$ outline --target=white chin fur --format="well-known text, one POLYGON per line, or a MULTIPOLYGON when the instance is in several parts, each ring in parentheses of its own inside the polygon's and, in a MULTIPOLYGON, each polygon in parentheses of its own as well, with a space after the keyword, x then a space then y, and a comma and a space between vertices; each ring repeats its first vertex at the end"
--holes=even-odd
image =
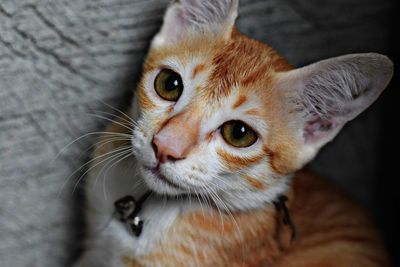
POLYGON ((163 195, 167 195, 176 196, 185 193, 184 191, 173 187, 166 182, 161 180, 158 178, 148 170, 142 167, 140 167, 141 176, 143 177, 143 180, 148 187, 149 189, 158 194, 163 195))

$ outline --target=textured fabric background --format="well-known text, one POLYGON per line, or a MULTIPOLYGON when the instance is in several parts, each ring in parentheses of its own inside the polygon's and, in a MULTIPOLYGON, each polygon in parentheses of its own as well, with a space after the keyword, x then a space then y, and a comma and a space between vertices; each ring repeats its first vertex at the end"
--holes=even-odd
MULTIPOLYGON (((99 130, 105 122, 91 115, 100 111, 114 112, 101 101, 117 107, 123 107, 129 100, 150 40, 159 27, 168 0, 0 0, 0 267, 47 266, 68 266, 79 251, 79 237, 82 233, 80 190, 72 190, 78 178, 85 170, 74 173, 88 158, 90 145, 94 138, 82 138, 57 157, 58 153, 70 142, 82 135, 99 130)), ((394 7, 390 1, 373 0, 241 0, 238 28, 250 36, 269 43, 294 64, 299 66, 324 58, 352 52, 389 52, 391 11, 394 7)), ((369 110, 345 129, 335 142, 327 147, 312 165, 314 169, 340 183, 375 214, 379 214, 375 186, 380 173, 379 158, 383 155, 381 150, 383 105, 382 99, 369 110)))

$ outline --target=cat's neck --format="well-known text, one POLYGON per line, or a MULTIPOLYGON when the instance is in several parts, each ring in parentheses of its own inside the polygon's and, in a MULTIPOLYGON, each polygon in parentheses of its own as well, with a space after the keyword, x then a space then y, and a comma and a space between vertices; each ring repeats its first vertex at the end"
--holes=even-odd
MULTIPOLYGON (((281 255, 283 249, 289 247, 292 243, 293 230, 283 222, 282 214, 272 203, 265 203, 264 207, 250 210, 231 212, 220 210, 214 206, 198 200, 189 198, 177 199, 163 199, 153 195, 144 205, 141 215, 145 223, 142 234, 138 237, 132 236, 136 244, 130 248, 134 251, 136 259, 147 259, 153 255, 162 255, 169 259, 172 254, 186 255, 190 253, 190 258, 197 257, 199 261, 207 262, 207 259, 202 259, 201 254, 209 254, 222 253, 216 257, 232 257, 243 258, 243 261, 249 261, 248 257, 253 257, 252 244, 259 249, 261 245, 269 252, 267 256, 272 262, 281 255), (263 240, 264 244, 254 244, 255 240, 263 240)), ((161 259, 155 259, 152 264, 156 264, 161 259)), ((292 197, 290 190, 288 197, 292 197)), ((291 205, 290 200, 287 205, 291 205)), ((185 262, 182 258, 181 262, 185 262)))
MULTIPOLYGON (((92 226, 92 234, 96 235, 113 236, 116 243, 121 245, 121 250, 127 251, 136 258, 147 256, 158 252, 168 253, 183 249, 199 251, 203 234, 212 235, 210 249, 217 250, 223 239, 226 246, 236 246, 252 242, 257 239, 257 235, 265 235, 269 241, 270 250, 275 252, 270 255, 272 259, 278 256, 282 244, 290 244, 291 229, 283 224, 279 213, 273 204, 274 198, 257 208, 242 210, 228 211, 220 209, 205 199, 194 197, 185 197, 167 198, 153 194, 145 201, 139 215, 144 221, 143 229, 140 235, 136 236, 129 231, 128 226, 116 217, 114 204, 116 200, 128 195, 138 199, 149 190, 140 176, 135 171, 135 160, 131 158, 120 162, 118 168, 110 168, 105 176, 101 168, 94 168, 88 181, 87 187, 89 210, 89 222, 92 226), (188 237, 193 238, 192 242, 197 244, 195 248, 188 247, 188 237)), ((291 192, 289 185, 285 191, 289 198, 288 204, 290 207, 291 192)), ((246 250, 247 254, 252 252, 246 250)))

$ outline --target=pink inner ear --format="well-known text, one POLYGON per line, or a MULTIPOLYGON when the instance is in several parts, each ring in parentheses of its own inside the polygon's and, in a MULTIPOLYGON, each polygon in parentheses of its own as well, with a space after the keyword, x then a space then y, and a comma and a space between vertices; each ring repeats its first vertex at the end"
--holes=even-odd
POLYGON ((163 34, 169 41, 174 42, 178 41, 182 33, 187 25, 185 14, 184 12, 185 11, 180 8, 174 8, 176 9, 172 10, 172 14, 169 14, 165 22, 164 27, 163 34))
POLYGON ((304 127, 303 136, 306 144, 307 143, 314 143, 319 141, 322 139, 326 139, 333 131, 338 125, 335 121, 316 117, 306 123, 304 127))

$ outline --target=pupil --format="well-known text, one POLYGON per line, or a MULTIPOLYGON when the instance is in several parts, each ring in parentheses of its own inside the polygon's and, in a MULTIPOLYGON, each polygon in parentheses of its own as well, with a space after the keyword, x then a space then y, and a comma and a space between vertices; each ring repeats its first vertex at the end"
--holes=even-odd
POLYGON ((246 127, 240 124, 236 124, 233 129, 233 130, 232 134, 235 139, 240 139, 244 137, 247 133, 247 131, 246 127))
POLYGON ((177 78, 173 75, 174 76, 169 77, 166 81, 165 89, 168 91, 172 91, 176 89, 179 85, 180 84, 177 78))

